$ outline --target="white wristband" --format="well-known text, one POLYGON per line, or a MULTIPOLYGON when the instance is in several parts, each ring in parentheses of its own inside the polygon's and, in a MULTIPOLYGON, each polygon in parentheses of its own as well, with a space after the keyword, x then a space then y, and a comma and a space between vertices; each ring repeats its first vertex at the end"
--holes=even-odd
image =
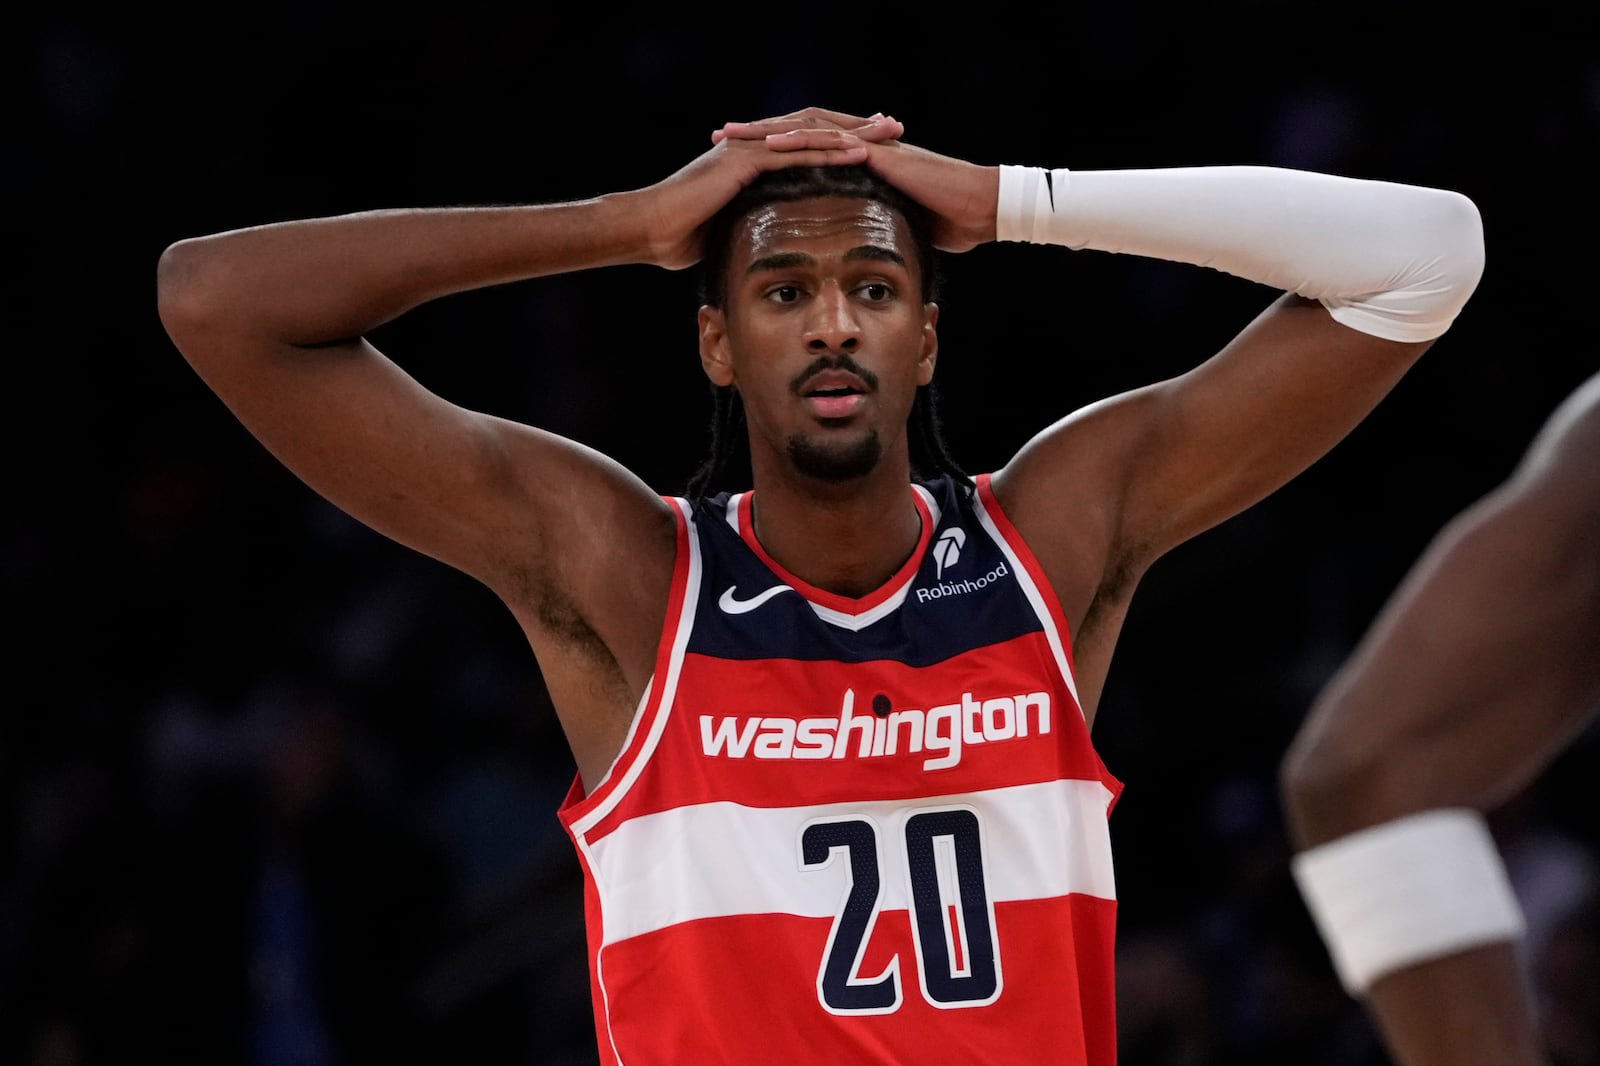
POLYGON ((1075 170, 1000 165, 996 217, 996 240, 1038 243, 1151 257, 1204 266, 1321 302, 1337 321, 1363 332, 1397 341, 1426 341, 1444 334, 1477 285, 1484 267, 1482 223, 1475 205, 1463 195, 1438 189, 1265 166, 1212 166, 1133 170, 1075 170))
POLYGON ((1375 979, 1397 969, 1493 942, 1516 940, 1524 933, 1523 917, 1498 852, 1481 813, 1469 808, 1428 810, 1360 830, 1301 852, 1291 861, 1294 877, 1325 943, 1342 984, 1352 996, 1362 997, 1375 979))

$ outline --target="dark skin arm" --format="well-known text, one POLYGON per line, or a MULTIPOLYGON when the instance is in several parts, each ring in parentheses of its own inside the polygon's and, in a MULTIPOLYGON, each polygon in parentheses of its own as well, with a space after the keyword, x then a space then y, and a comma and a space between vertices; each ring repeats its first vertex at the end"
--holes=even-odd
POLYGON ((1079 689, 1091 722, 1134 589, 1149 566, 1172 548, 1258 502, 1323 456, 1371 412, 1429 345, 1381 340, 1336 323, 1320 305, 1287 294, 1276 301, 1219 353, 1186 374, 1120 395, 1070 415, 1034 438, 994 479, 996 495, 1031 544, 1057 589, 1074 636, 1079 689))
MULTIPOLYGON (((1441 807, 1495 808, 1526 787, 1600 710, 1600 379, 1598 374, 1573 394, 1553 415, 1511 478, 1448 524, 1424 552, 1345 666, 1318 698, 1283 763, 1283 790, 1296 846, 1303 849, 1414 812, 1441 807)), ((1366 999, 1398 1063, 1408 1066, 1534 1066, 1543 1062, 1520 961, 1512 944, 1496 944, 1395 971, 1375 981, 1366 999)))
POLYGON ((428 391, 363 337, 423 302, 471 289, 612 264, 647 263, 678 270, 699 260, 702 224, 759 173, 788 165, 859 163, 864 147, 784 154, 744 141, 715 146, 668 178, 646 189, 557 205, 372 212, 255 227, 181 241, 166 249, 158 266, 158 309, 169 334, 186 359, 255 437, 311 488, 367 526, 486 583, 509 606, 533 646, 585 784, 592 788, 617 754, 654 665, 675 556, 674 522, 660 496, 611 459, 554 434, 462 408, 428 391))
MULTIPOLYGON (((1072 634, 1079 694, 1091 723, 1131 597, 1143 572, 1169 550, 1260 501, 1322 457, 1368 415, 1432 343, 1405 343, 1381 339, 1339 324, 1320 304, 1286 294, 1274 302, 1220 352, 1185 374, 1092 404, 1042 431, 992 478, 996 495, 1041 562, 1060 598, 1072 634)), ((959 253, 995 239, 999 169, 943 156, 896 140, 869 145, 868 165, 935 214, 937 246, 959 253)), ((728 138, 764 138, 776 147, 809 150, 855 144, 855 117, 810 110, 762 122, 728 124, 718 135, 728 138)))

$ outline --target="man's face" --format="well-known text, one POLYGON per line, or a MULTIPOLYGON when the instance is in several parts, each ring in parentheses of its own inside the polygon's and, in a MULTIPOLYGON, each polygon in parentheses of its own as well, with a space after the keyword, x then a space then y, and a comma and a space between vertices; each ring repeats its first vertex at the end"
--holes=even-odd
POLYGON ((937 350, 935 304, 923 304, 916 250, 904 218, 880 203, 856 198, 831 197, 767 205, 749 214, 734 230, 724 308, 700 310, 702 363, 714 383, 738 387, 751 429, 752 462, 757 475, 779 462, 809 477, 838 483, 868 474, 886 457, 909 466, 904 429, 917 386, 931 381, 937 350))

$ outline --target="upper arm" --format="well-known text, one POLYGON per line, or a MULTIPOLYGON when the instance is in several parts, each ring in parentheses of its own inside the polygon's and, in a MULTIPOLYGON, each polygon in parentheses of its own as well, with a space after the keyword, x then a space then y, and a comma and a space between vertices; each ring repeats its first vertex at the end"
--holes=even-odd
MULTIPOLYGON (((380 533, 480 579, 515 608, 528 607, 533 618, 544 599, 559 595, 605 638, 628 639, 608 632, 606 616, 640 612, 641 604, 618 601, 615 561, 632 558, 639 598, 665 601, 673 541, 667 505, 634 476, 596 452, 553 434, 463 408, 432 393, 364 340, 358 338, 308 349, 236 328, 212 316, 190 318, 170 309, 164 317, 174 341, 202 377, 255 437, 314 491, 380 533)), ((646 659, 654 642, 641 638, 646 659)))
POLYGON ((1218 353, 1189 372, 1086 407, 1037 435, 995 479, 997 491, 1023 531, 1053 555, 1072 554, 1071 542, 1091 545, 1103 575, 1138 572, 1166 551, 1258 502, 1323 456, 1366 416, 1430 344, 1383 340, 1338 324, 1320 304, 1285 294, 1218 353))
POLYGON ((1296 743, 1291 763, 1312 789, 1320 779, 1364 780, 1363 790, 1344 789, 1342 817, 1357 825, 1438 804, 1497 805, 1528 781, 1600 707, 1600 469, 1600 379, 1598 375, 1556 412, 1513 476, 1442 529, 1397 590, 1350 659, 1318 699, 1296 743), (1408 770, 1425 756, 1431 771, 1421 778, 1408 770))

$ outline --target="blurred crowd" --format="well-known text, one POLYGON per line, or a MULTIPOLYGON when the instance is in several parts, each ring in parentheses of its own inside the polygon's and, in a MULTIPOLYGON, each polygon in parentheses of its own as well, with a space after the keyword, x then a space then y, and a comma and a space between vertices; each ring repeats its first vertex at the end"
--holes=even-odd
MULTIPOLYGON (((704 148, 713 125, 818 104, 896 113, 913 141, 979 161, 1117 167, 1253 161, 1420 182, 1466 191, 1485 214, 1489 268, 1469 310, 1366 425, 1292 486, 1157 563, 1135 600, 1096 726, 1097 745, 1127 789, 1111 821, 1118 861, 1121 1060, 1126 1066, 1381 1066, 1371 1024, 1340 988, 1289 878, 1276 763, 1311 699, 1437 527, 1504 475, 1547 412, 1597 361, 1587 312, 1600 227, 1591 178, 1600 154, 1600 40, 1468 16, 1367 53, 1307 15, 1239 1, 1178 17, 1136 4, 1089 10, 1019 55, 957 55, 947 27, 904 26, 871 57, 750 49, 768 23, 698 30, 674 12, 599 31, 576 9, 505 24, 473 7, 380 23, 355 6, 295 4, 244 15, 230 32, 207 17, 106 8, 30 13, 18 21, 7 230, 19 275, 8 286, 11 501, 0 527, 11 688, 0 723, 0 1061, 33 1066, 200 1062, 277 1066, 467 1062, 577 1066, 596 1062, 578 863, 554 815, 574 772, 527 643, 488 590, 376 535, 313 496, 252 442, 171 348, 154 315, 154 262, 171 240, 234 226, 359 208, 586 196, 661 178, 704 148), (1245 35, 1276 19, 1272 50, 1247 50, 1245 35)), ((619 268, 454 298, 385 327, 380 346, 450 399, 553 429, 606 450, 664 492, 679 492, 707 445, 708 394, 693 361, 693 302, 686 277, 619 268)), ((1031 248, 984 248, 949 263, 942 371, 948 438, 970 470, 991 468, 1035 430, 1079 404, 1194 364, 1240 329, 1268 295, 1210 271, 1031 248)), ((1492 821, 1530 924, 1527 957, 1555 1066, 1600 1064, 1600 741, 1591 729, 1492 821)))

